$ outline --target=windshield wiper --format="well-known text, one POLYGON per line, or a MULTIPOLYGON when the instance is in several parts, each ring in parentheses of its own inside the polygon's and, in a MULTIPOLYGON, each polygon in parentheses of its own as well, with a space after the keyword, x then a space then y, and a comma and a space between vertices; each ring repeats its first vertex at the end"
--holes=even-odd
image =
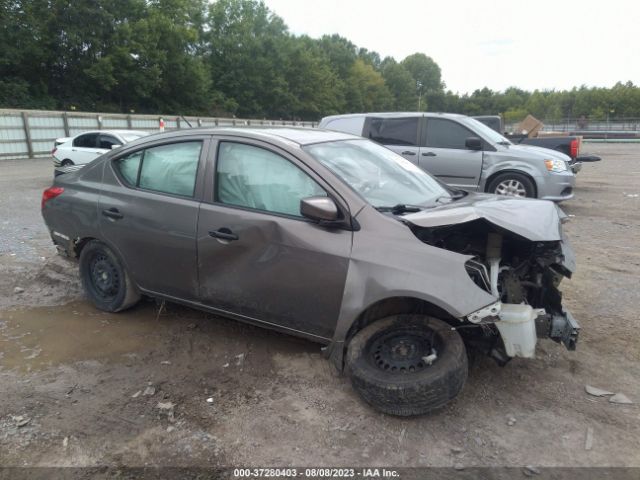
MULTIPOLYGON (((450 201, 454 201, 464 197, 468 194, 466 192, 462 190, 453 190, 451 194, 445 196, 441 196, 437 198, 436 198, 435 202, 437 203, 441 203, 443 199, 450 199, 450 201)), ((447 202, 445 203, 449 203, 451 202, 447 202)))
POLYGON ((420 211, 423 208, 414 205, 402 204, 397 204, 393 206, 385 206, 375 207, 378 211, 383 212, 389 212, 395 215, 398 215, 404 213, 411 213, 420 211))
POLYGON ((512 142, 508 141, 499 141, 501 142, 497 142, 497 144, 505 146, 509 146, 512 145, 512 142))

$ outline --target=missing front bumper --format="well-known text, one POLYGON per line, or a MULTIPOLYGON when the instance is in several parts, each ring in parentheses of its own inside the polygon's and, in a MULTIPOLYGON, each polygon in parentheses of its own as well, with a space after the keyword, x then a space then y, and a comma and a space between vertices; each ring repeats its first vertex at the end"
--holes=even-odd
POLYGON ((550 326, 549 338, 565 345, 568 350, 575 350, 578 339, 580 328, 580 326, 569 311, 565 311, 560 315, 553 315, 551 319, 550 326))
POLYGON ((560 314, 546 313, 544 309, 535 309, 528 305, 522 304, 509 304, 497 302, 467 316, 467 320, 475 324, 495 324, 501 337, 505 352, 507 357, 513 357, 534 358, 537 338, 549 338, 564 345, 569 350, 575 350, 579 335, 580 327, 570 312, 565 310, 560 314))

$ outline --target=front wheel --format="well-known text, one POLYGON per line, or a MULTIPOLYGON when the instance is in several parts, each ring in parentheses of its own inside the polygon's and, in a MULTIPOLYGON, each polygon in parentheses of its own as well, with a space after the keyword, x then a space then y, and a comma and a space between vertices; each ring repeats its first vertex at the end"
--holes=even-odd
POLYGON ((375 322, 357 333, 349 343, 345 365, 351 377, 353 387, 365 401, 381 412, 401 416, 421 415, 443 406, 460 392, 467 378, 468 366, 465 346, 459 334, 443 321, 422 315, 401 314, 389 317, 375 322))
POLYGON ((80 276, 86 294, 98 309, 109 312, 117 312, 131 307, 139 301, 140 294, 116 255, 103 243, 93 239, 82 249, 79 261, 80 276))
POLYGON ((494 178, 487 187, 487 191, 498 195, 535 198, 535 186, 532 180, 525 175, 513 172, 509 172, 498 175, 494 178))

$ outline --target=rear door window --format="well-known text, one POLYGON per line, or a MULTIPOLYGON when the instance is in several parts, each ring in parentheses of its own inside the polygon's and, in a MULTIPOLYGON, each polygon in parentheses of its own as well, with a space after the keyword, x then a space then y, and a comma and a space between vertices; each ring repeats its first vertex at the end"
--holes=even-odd
POLYGON ((368 118, 365 125, 364 136, 383 145, 417 146, 418 142, 417 139, 418 131, 419 117, 383 118, 377 118, 368 118))
POLYGON ((91 148, 96 148, 98 134, 94 133, 90 133, 88 134, 80 135, 74 139, 73 144, 74 147, 91 148))
POLYGON ((189 197, 194 195, 195 186, 199 161, 202 145, 202 141, 192 141, 158 146, 135 152, 125 157, 121 157, 114 162, 114 166, 126 183, 132 186, 157 192, 189 197))
POLYGON ((143 155, 143 151, 138 151, 127 156, 116 160, 115 163, 116 168, 127 183, 132 186, 136 186, 140 164, 143 155))
POLYGON ((450 120, 429 118, 427 122, 425 146, 435 148, 462 149, 466 149, 465 142, 468 137, 475 136, 474 133, 456 122, 450 120))

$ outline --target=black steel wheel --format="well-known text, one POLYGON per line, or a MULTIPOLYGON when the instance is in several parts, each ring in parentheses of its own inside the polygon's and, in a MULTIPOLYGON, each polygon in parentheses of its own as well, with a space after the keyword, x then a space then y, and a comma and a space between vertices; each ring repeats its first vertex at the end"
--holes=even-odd
POLYGON ((465 346, 459 334, 444 321, 423 315, 401 314, 376 321, 356 334, 349 343, 346 359, 346 366, 354 388, 364 400, 378 410, 388 414, 403 416, 421 415, 443 406, 460 392, 467 378, 468 364, 465 346))
POLYGON ((115 312, 123 310, 132 306, 140 300, 140 294, 117 257, 104 243, 93 239, 82 249, 80 257, 80 275, 86 294, 96 307, 104 311, 115 312))

